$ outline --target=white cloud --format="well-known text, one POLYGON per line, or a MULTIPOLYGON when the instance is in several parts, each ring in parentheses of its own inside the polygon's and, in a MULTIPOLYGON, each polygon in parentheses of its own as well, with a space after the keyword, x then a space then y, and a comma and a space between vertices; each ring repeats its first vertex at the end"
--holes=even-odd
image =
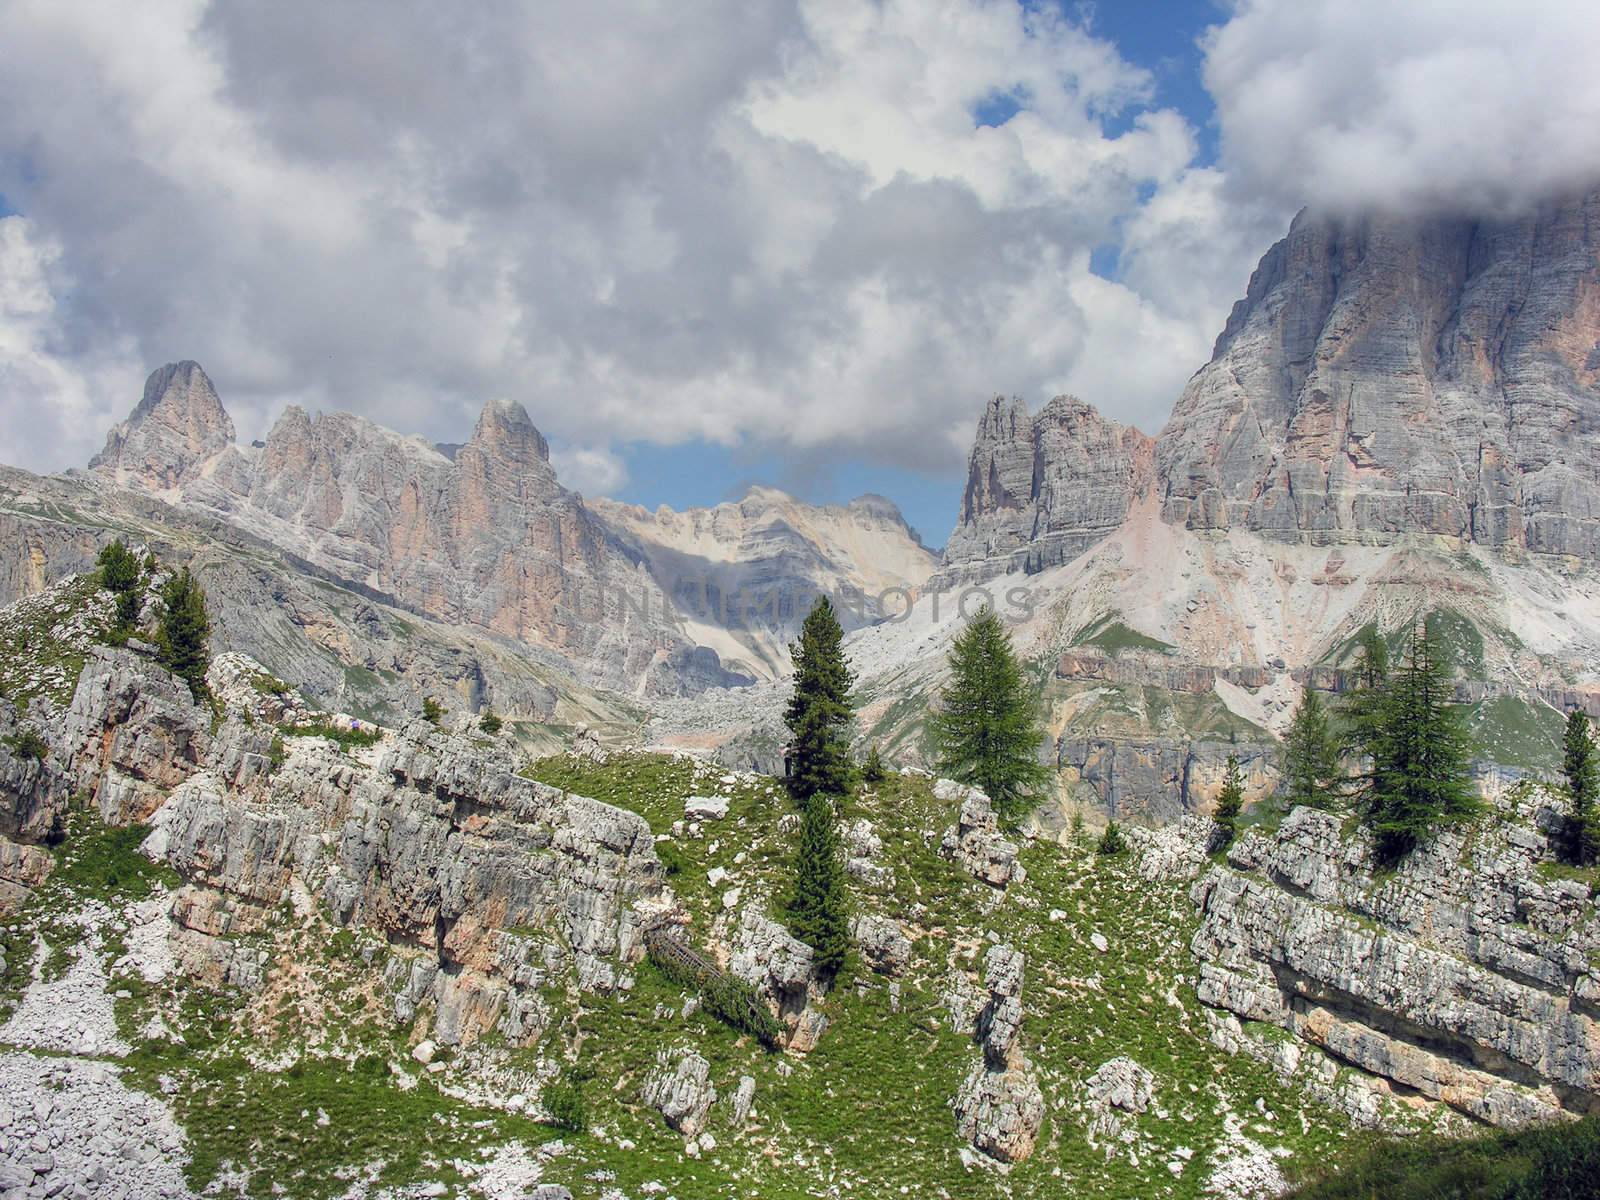
POLYGON ((61 246, 39 235, 32 222, 21 216, 0 217, 0 397, 5 419, 0 422, 0 463, 26 463, 41 445, 68 444, 82 451, 98 449, 110 424, 124 415, 107 405, 107 397, 133 394, 142 376, 124 339, 115 338, 78 350, 59 341, 60 296, 71 284, 60 272, 61 246))
MULTIPOLYGON (((606 447, 623 440, 758 442, 948 470, 962 459, 978 404, 996 389, 1042 398, 1066 379, 1094 380, 1107 410, 1159 410, 1194 364, 1169 354, 1163 318, 1095 322, 1081 298, 1142 312, 1149 299, 1089 280, 1088 249, 1111 239, 1144 196, 1178 186, 1195 146, 1182 117, 1150 107, 1150 77, 1079 27, 1003 0, 735 0, 651 9, 624 2, 453 10, 383 0, 238 6, 167 0, 130 9, 100 0, 12 0, 0 54, 0 187, 75 281, 28 329, 79 382, 60 385, 62 410, 123 414, 139 390, 83 364, 124 354, 146 367, 194 356, 212 373, 244 436, 260 432, 284 403, 348 408, 439 440, 460 440, 485 396, 516 397, 558 445, 584 447, 562 465, 597 490, 620 477, 606 447), (1001 127, 977 127, 972 110, 1001 93, 1023 106, 1001 127), (1137 374, 1109 369, 1129 357, 1144 364, 1137 374)), ((89 419, 11 441, 7 455, 37 469, 81 463, 103 434, 89 419)), ((15 390, 0 397, 7 418, 18 412, 15 390)))
POLYGON ((1595 32, 1578 7, 1551 3, 1534 19, 1494 6, 1243 2, 1208 40, 1207 77, 1217 94, 1225 157, 1216 167, 1195 166, 1195 133, 1181 115, 1155 106, 1152 76, 1069 20, 1006 0, 717 0, 665 7, 629 3, 448 8, 407 0, 221 5, 198 0, 10 0, 0 52, 0 191, 28 220, 5 251, 25 263, 4 286, 4 456, 36 469, 80 464, 137 398, 139 369, 193 356, 211 371, 244 436, 258 435, 286 402, 350 409, 441 441, 461 441, 486 396, 517 398, 565 454, 563 471, 591 492, 618 486, 614 444, 699 438, 824 461, 846 455, 936 471, 959 468, 980 402, 996 390, 1042 400, 1062 388, 1153 431, 1205 353, 1259 254, 1305 200, 1446 195, 1499 201, 1574 175, 1594 160, 1595 32), (1004 95, 1021 108, 999 127, 977 126, 974 111, 1004 95), (1121 283, 1094 276, 1089 252, 1119 246, 1121 283))
POLYGON ((604 447, 580 447, 553 448, 550 460, 564 486, 586 495, 595 496, 612 494, 626 482, 628 475, 626 465, 615 453, 604 447))
POLYGON ((1239 0, 1230 19, 1211 33, 1207 42, 1205 80, 1217 104, 1226 166, 1252 188, 1299 203, 1346 209, 1369 207, 1498 211, 1515 209, 1557 190, 1594 185, 1600 174, 1600 17, 1592 0, 1455 0, 1451 3, 1396 3, 1392 0, 1239 0))

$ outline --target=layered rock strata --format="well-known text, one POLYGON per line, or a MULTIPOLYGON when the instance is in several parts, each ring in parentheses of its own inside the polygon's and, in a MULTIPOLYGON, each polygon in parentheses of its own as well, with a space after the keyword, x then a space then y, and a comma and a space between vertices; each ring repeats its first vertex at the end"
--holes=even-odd
MULTIPOLYGON (((1215 1013, 1214 1038, 1229 1048, 1249 1048, 1248 1022, 1272 1023, 1294 1036, 1294 1054, 1253 1047, 1286 1074, 1304 1076, 1331 1092, 1337 1082, 1335 1066, 1356 1067, 1381 1096, 1417 1094, 1481 1121, 1511 1126, 1567 1114, 1600 1111, 1600 982, 1595 972, 1600 926, 1586 885, 1538 870, 1554 858, 1548 833, 1559 819, 1525 784, 1497 797, 1498 807, 1475 827, 1442 830, 1390 875, 1377 871, 1365 836, 1345 834, 1341 815, 1304 808, 1293 811, 1275 834, 1248 833, 1231 847, 1227 866, 1212 867, 1192 888, 1202 919, 1191 948, 1200 965, 1198 996, 1215 1013)), ((1376 1120, 1378 1104, 1370 1097, 1351 1105, 1358 1116, 1376 1120)))

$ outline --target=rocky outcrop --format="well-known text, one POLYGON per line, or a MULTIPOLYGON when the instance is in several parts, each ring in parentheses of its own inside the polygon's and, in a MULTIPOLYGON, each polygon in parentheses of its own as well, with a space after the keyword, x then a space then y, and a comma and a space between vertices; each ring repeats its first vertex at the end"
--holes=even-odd
POLYGON ((993 398, 980 419, 958 523, 947 544, 942 580, 976 579, 1014 571, 1035 572, 1071 561, 1123 523, 1136 496, 1149 489, 1152 477, 1152 441, 1141 431, 1103 418, 1094 408, 1070 396, 1057 396, 1034 418, 1021 399, 993 398))
POLYGON ((1155 1092, 1155 1076, 1133 1060, 1125 1056, 1119 1056, 1104 1063, 1090 1076, 1085 1085, 1089 1110, 1092 1114, 1087 1132, 1090 1146, 1107 1146, 1113 1154, 1129 1120, 1143 1114, 1150 1106, 1155 1092))
POLYGON ((211 714, 196 704, 186 685, 155 664, 149 657, 124 649, 93 647, 61 726, 60 741, 67 751, 72 779, 96 805, 105 821, 121 824, 146 820, 166 799, 168 794, 205 760, 211 746, 211 714))
POLYGON ((183 882, 172 904, 172 950, 182 969, 206 983, 255 988, 263 981, 262 953, 239 939, 265 930, 270 914, 295 897, 316 897, 328 923, 378 931, 393 950, 382 972, 392 987, 394 1018, 408 1024, 427 1007, 433 1040, 442 1046, 468 1042, 492 1028, 519 1045, 543 1030, 541 988, 553 973, 569 974, 579 988, 604 991, 631 986, 630 966, 642 956, 643 916, 667 905, 649 826, 637 815, 520 777, 507 751, 417 720, 354 757, 322 738, 287 736, 231 712, 212 736, 209 714, 164 670, 126 650, 99 650, 86 663, 72 706, 52 728, 53 746, 112 823, 147 819, 152 829, 144 849, 176 870, 183 882))
POLYGON ((989 992, 988 1002, 979 1013, 974 1034, 983 1049, 982 1058, 967 1075, 953 1103, 958 1133, 983 1153, 1006 1163, 1020 1162, 1031 1156, 1044 1116, 1043 1097, 1029 1061, 1019 1048, 1018 1037, 1023 1017, 1021 998, 1025 963, 1023 954, 1003 944, 991 947, 985 958, 985 985, 989 992))
POLYGON ((946 830, 942 837, 940 851, 943 856, 958 863, 976 878, 993 887, 1002 889, 1025 876, 1024 870, 1017 857, 1018 846, 1000 835, 998 820, 989 797, 979 790, 942 778, 935 783, 934 796, 941 801, 961 803, 957 823, 946 830))
MULTIPOLYGON (((1343 834, 1341 815, 1296 809, 1273 835, 1250 832, 1231 847, 1228 867, 1214 867, 1194 885, 1192 895, 1202 914, 1191 948, 1200 965, 1198 998, 1214 1009, 1213 1038, 1228 1048, 1244 1048, 1331 1091, 1335 1064, 1359 1068, 1376 1093, 1415 1093, 1482 1121, 1508 1126, 1569 1113, 1600 1112, 1600 987, 1594 967, 1600 929, 1586 884, 1542 875, 1537 867, 1553 858, 1546 830, 1554 827, 1555 815, 1525 784, 1495 797, 1497 808, 1474 828, 1445 829, 1389 875, 1376 871, 1366 837, 1343 834), (1294 1035, 1293 1054, 1256 1045, 1240 1021, 1269 1022, 1294 1035)), ((1345 1105, 1372 1120, 1379 1105, 1370 1100, 1345 1105)))
POLYGON ((710 1080, 710 1068, 707 1060, 692 1051, 684 1052, 674 1063, 670 1054, 664 1051, 658 1057, 657 1066, 646 1079, 642 1092, 643 1101, 660 1112, 670 1127, 689 1138, 694 1138, 704 1127, 710 1110, 717 1098, 717 1092, 710 1080))
POLYGON ((90 461, 90 469, 113 483, 155 491, 168 491, 201 477, 210 463, 232 447, 236 431, 211 381, 197 362, 183 361, 162 366, 148 377, 142 398, 128 419, 112 429, 103 450, 90 461))
POLYGON ((860 914, 851 922, 851 935, 867 964, 878 973, 891 976, 898 975, 905 967, 911 956, 911 943, 900 923, 891 918, 872 914, 860 914))
POLYGON ((1160 439, 1157 457, 1166 519, 1200 529, 1248 528, 1270 537, 1321 542, 1387 540, 1412 532, 1445 534, 1492 546, 1594 558, 1600 550, 1600 444, 1593 432, 1600 407, 1600 193, 1548 204, 1527 216, 1499 221, 1375 216, 1347 220, 1304 212, 1261 262, 1220 336, 1211 362, 1190 381, 1160 439))

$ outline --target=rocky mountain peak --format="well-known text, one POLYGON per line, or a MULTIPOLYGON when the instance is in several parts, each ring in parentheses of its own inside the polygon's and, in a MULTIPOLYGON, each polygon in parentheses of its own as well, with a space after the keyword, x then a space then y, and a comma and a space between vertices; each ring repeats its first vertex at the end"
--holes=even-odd
POLYGON ((1022 570, 1039 570, 1072 560, 1121 524, 1137 496, 1148 490, 1152 479, 1152 440, 1140 431, 1103 417, 1093 406, 1066 395, 1056 397, 1033 417, 1021 399, 993 398, 980 417, 959 522, 948 543, 945 559, 948 571, 962 577, 1022 570))
POLYGON ((186 360, 162 366, 148 377, 142 398, 129 417, 111 430, 104 449, 90 461, 90 469, 121 484, 132 483, 158 491, 174 488, 200 473, 203 464, 233 444, 236 430, 212 383, 198 363, 186 360))
POLYGON ((549 443, 535 426, 523 404, 507 399, 493 399, 486 404, 479 417, 468 445, 475 447, 496 458, 527 465, 537 462, 549 463, 549 443))

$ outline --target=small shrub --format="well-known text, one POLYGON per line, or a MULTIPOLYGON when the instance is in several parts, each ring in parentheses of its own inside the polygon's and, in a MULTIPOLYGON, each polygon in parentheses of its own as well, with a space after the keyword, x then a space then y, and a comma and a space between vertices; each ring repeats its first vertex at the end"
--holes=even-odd
POLYGON ((16 735, 9 739, 9 743, 15 755, 20 758, 36 761, 43 761, 49 753, 49 746, 40 734, 31 727, 22 727, 16 735))
POLYGON ((373 727, 347 728, 339 727, 325 721, 314 721, 291 726, 282 727, 282 735, 290 737, 320 737, 333 741, 345 750, 374 745, 381 739, 381 732, 373 727))
POLYGON ((785 1029, 751 985, 735 976, 715 970, 696 970, 686 962, 651 946, 648 951, 648 961, 667 979, 678 986, 701 994, 705 1012, 739 1031, 753 1036, 769 1049, 778 1046, 785 1029))
POLYGON ((1125 853, 1128 847, 1116 822, 1111 820, 1108 824, 1097 845, 1097 853, 1104 856, 1116 856, 1125 853))
POLYGON ((479 721, 479 725, 482 732, 490 736, 497 735, 503 728, 503 720, 491 710, 485 710, 479 721))
POLYGON ((578 1133, 586 1132, 588 1125, 588 1117, 583 1095, 581 1078, 576 1071, 569 1069, 561 1078, 546 1085, 542 1090, 542 1099, 548 1115, 547 1123, 555 1128, 578 1133))
POLYGON ((422 714, 425 719, 436 726, 441 725, 446 710, 437 698, 429 696, 423 699, 422 714))

